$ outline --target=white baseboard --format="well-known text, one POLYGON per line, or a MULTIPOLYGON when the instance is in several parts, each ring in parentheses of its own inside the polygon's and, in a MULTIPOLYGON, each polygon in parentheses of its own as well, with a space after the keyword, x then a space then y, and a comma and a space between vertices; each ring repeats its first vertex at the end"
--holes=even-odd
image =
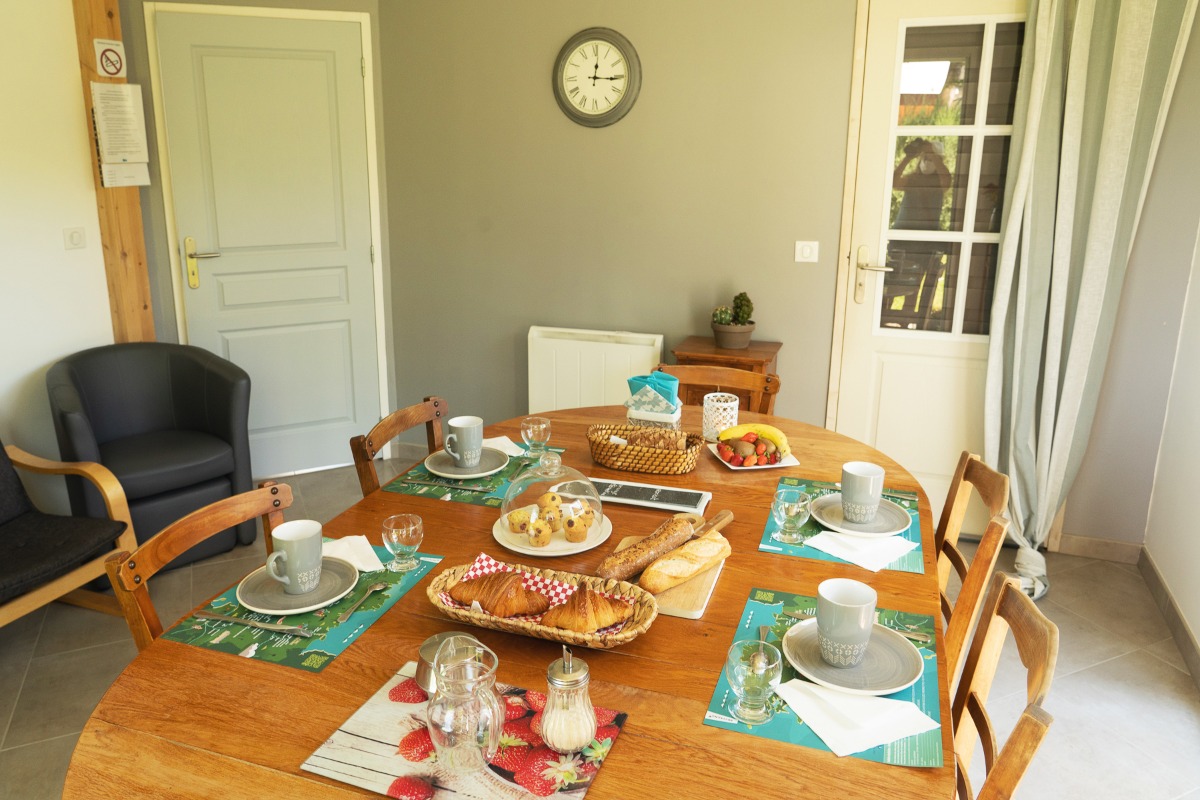
POLYGON ((1060 537, 1057 552, 1065 554, 1128 564, 1138 564, 1143 550, 1142 545, 1128 542, 1087 537, 1064 533, 1060 537))
POLYGON ((1137 565, 1155 601, 1164 617, 1168 627, 1198 688, 1200 688, 1200 646, 1194 633, 1190 630, 1151 556, 1143 549, 1137 565))

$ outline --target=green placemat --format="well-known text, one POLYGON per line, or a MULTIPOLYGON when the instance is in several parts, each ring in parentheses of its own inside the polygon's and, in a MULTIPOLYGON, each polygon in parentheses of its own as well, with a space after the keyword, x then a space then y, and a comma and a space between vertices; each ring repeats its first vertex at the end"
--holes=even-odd
MULTIPOLYGON (((776 695, 769 702, 775 713, 768 722, 753 727, 737 721, 727 709, 736 699, 722 671, 704 720, 704 724, 751 735, 828 751, 823 741, 776 695)), ((889 627, 924 633, 930 636, 930 645, 916 645, 925 662, 922 676, 913 686, 887 696, 893 699, 912 701, 923 712, 940 723, 940 712, 933 618, 928 615, 879 609, 878 622, 889 627)), ((784 615, 785 610, 815 615, 816 600, 812 597, 756 588, 751 591, 734 639, 757 639, 756 632, 759 626, 768 625, 772 629, 767 639, 778 646, 788 628, 800 621, 784 615)), ((940 728, 857 753, 853 757, 886 764, 917 767, 940 767, 944 763, 940 728)), ((785 657, 781 682, 787 682, 799 676, 785 657)))
MULTIPOLYGON (((422 463, 397 477, 383 487, 385 491, 497 508, 501 506, 506 493, 513 480, 532 460, 525 456, 511 456, 507 465, 498 472, 483 478, 467 480, 447 479, 429 472, 422 463)), ((547 448, 553 452, 562 453, 563 448, 547 448)))
MULTIPOLYGON (((354 589, 332 605, 312 612, 281 617, 262 614, 245 609, 236 600, 237 583, 214 600, 206 608, 221 614, 263 622, 284 622, 290 625, 302 625, 315 633, 311 639, 253 628, 230 622, 187 616, 164 634, 163 638, 254 659, 273 662, 317 673, 331 662, 442 560, 441 556, 416 553, 420 566, 409 572, 401 573, 384 570, 361 573, 354 589), (374 593, 360 606, 346 623, 338 624, 335 619, 364 595, 367 586, 377 582, 389 583, 388 588, 374 593)), ((376 553, 384 563, 393 558, 384 547, 374 546, 376 553)))
MULTIPOLYGON (((884 488, 883 496, 897 503, 907 511, 912 520, 909 528, 898 536, 915 543, 917 547, 887 565, 884 569, 924 574, 924 564, 917 498, 917 493, 884 488)), ((789 544, 781 542, 774 538, 780 527, 769 513, 767 523, 758 549, 761 551, 839 563, 849 563, 835 556, 802 544, 789 544)), ((776 490, 787 487, 798 488, 809 494, 814 500, 820 496, 840 492, 839 484, 785 476, 779 480, 776 490)), ((825 530, 815 519, 810 518, 801 529, 808 536, 815 535, 825 530)))

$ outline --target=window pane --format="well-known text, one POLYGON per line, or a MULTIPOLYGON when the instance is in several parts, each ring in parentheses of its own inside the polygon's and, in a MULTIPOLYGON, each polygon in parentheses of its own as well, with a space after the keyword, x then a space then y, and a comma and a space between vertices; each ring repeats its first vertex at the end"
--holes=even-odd
POLYGON ((884 288, 881 301, 880 325, 884 328, 912 330, 951 331, 953 325, 955 288, 957 282, 960 244, 945 242, 891 241, 888 246, 886 265, 892 268, 894 272, 884 273, 884 288))
POLYGON ((962 230, 963 215, 970 158, 970 138, 953 136, 921 137, 899 136, 896 142, 890 217, 890 227, 895 230, 962 230))
POLYGON ((904 65, 902 64, 898 125, 946 125, 973 124, 975 112, 984 30, 984 25, 909 27, 905 35, 904 65))
POLYGON ((973 247, 966 295, 963 333, 988 335, 989 331, 993 289, 998 252, 998 245, 976 243, 973 247))
POLYGON ((1005 180, 1008 163, 1010 137, 1006 136, 984 137, 983 151, 975 225, 975 231, 996 233, 1000 231, 1000 227, 1005 186, 1005 180))
POLYGON ((986 120, 988 124, 1013 124, 1013 113, 1022 49, 1024 23, 1006 23, 997 25, 986 120))

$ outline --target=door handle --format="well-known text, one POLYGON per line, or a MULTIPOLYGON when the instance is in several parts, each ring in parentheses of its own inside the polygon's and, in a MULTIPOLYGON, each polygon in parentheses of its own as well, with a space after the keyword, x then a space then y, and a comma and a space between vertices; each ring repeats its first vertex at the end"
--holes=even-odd
POLYGON ((855 302, 861 304, 865 301, 866 277, 865 272, 878 272, 889 273, 894 271, 892 267, 872 265, 869 264, 869 253, 866 245, 861 245, 857 250, 856 276, 854 296, 855 302))
POLYGON ((202 259, 217 258, 221 256, 220 252, 200 253, 195 253, 195 241, 193 237, 189 236, 184 239, 185 262, 188 286, 193 289, 199 288, 199 276, 197 260, 202 259))

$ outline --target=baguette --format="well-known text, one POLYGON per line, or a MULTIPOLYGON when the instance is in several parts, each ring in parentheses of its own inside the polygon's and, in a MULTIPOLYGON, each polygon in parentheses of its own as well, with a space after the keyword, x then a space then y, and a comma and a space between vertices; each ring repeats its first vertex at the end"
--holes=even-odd
POLYGON ((688 580, 718 564, 731 553, 731 545, 719 532, 712 531, 697 539, 688 542, 664 555, 645 568, 638 585, 652 594, 658 594, 688 580))
POLYGON ((597 571, 600 578, 626 580, 643 570, 654 561, 685 542, 693 536, 694 529, 691 523, 684 519, 671 518, 664 522, 654 533, 632 546, 611 554, 602 561, 597 571))

